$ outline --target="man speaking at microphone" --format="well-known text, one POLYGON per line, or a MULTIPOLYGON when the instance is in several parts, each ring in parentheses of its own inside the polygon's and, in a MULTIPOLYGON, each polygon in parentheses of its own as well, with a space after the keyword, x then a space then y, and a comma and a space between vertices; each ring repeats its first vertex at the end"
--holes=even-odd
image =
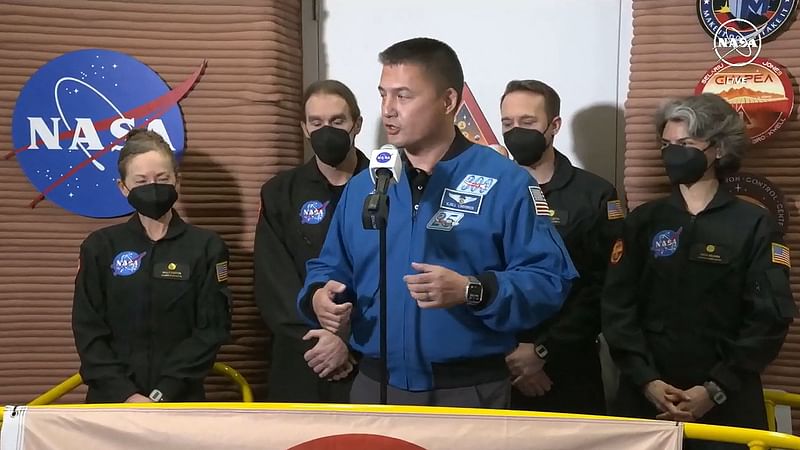
MULTIPOLYGON (((463 87, 463 72, 457 56, 449 46, 433 39, 417 38, 393 44, 379 55, 383 67, 379 88, 382 101, 382 119, 389 143, 403 149, 403 165, 396 175, 398 182, 388 187, 389 209, 387 233, 387 326, 388 404, 505 408, 509 406, 510 378, 504 357, 516 347, 516 333, 532 328, 558 311, 577 274, 564 246, 549 220, 549 209, 538 185, 526 171, 491 149, 471 143, 452 125, 463 87)), ((363 229, 362 210, 366 199, 377 187, 368 172, 355 176, 344 190, 319 257, 308 262, 305 284, 298 297, 298 309, 309 321, 335 333, 349 332, 351 347, 362 355, 360 370, 351 390, 352 403, 378 403, 380 398, 379 279, 379 232, 363 229)), ((370 166, 374 177, 375 165, 386 166, 385 155, 379 164, 376 153, 370 166)))

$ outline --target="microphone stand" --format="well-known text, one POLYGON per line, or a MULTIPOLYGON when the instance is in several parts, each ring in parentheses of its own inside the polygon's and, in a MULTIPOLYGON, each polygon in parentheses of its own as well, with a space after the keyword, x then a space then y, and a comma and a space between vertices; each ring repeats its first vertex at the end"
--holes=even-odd
POLYGON ((387 351, 387 241, 386 231, 389 209, 389 198, 387 192, 391 179, 391 174, 387 175, 379 173, 376 182, 376 190, 366 198, 362 215, 362 223, 365 229, 379 230, 379 305, 380 373, 380 404, 387 404, 388 374, 387 351))

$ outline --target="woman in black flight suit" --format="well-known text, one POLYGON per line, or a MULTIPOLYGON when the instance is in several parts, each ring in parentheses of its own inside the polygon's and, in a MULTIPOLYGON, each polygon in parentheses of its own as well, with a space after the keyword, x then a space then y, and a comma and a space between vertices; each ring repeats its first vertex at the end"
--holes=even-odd
POLYGON ((177 199, 178 173, 172 150, 162 137, 153 131, 135 130, 130 132, 118 160, 120 190, 137 212, 125 223, 110 226, 91 233, 81 246, 80 265, 75 284, 72 319, 75 342, 81 362, 80 374, 88 387, 86 401, 91 403, 201 401, 205 399, 203 380, 213 365, 219 348, 230 336, 230 292, 227 286, 228 272, 228 249, 218 234, 186 224, 172 207, 177 199))

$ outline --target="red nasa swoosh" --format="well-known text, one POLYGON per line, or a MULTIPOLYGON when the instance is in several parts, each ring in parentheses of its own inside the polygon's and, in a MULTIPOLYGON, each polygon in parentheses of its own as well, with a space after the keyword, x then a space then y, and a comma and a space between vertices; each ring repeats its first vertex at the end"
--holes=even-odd
MULTIPOLYGON (((196 71, 187 79, 166 94, 138 107, 122 113, 124 117, 139 118, 147 116, 144 125, 160 117, 187 95, 197 82, 205 69, 207 62, 205 59, 196 71)), ((112 148, 125 140, 126 135, 111 142, 100 151, 76 165, 68 172, 55 181, 46 188, 29 204, 32 209, 45 198, 47 194, 92 162, 110 152, 112 148)), ((111 123, 119 117, 114 116, 95 123, 96 129, 100 131, 109 129, 111 123)), ((75 134, 73 129, 59 134, 59 141, 70 138, 75 134)), ((8 159, 28 148, 22 147, 7 154, 4 159, 8 159)))

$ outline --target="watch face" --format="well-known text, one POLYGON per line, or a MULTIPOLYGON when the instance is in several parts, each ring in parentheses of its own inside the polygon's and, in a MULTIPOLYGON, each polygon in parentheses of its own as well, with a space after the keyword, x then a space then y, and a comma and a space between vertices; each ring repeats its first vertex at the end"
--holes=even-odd
POLYGON ((471 304, 475 304, 480 303, 482 296, 482 286, 479 284, 470 284, 467 293, 467 303, 471 304))
POLYGON ((720 404, 721 404, 726 401, 727 397, 725 396, 727 395, 722 392, 718 392, 714 395, 713 399, 715 403, 720 404))

